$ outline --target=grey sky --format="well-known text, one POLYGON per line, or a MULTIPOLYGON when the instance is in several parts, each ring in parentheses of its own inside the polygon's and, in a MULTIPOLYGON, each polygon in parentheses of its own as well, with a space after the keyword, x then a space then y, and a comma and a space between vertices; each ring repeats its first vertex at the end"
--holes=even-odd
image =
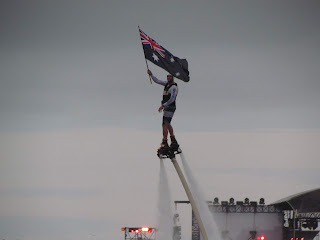
MULTIPOLYGON (((116 1, 30 1, 26 2, 5 1, 1 8, 1 105, 1 130, 23 130, 52 127, 59 128, 77 126, 116 125, 154 129, 159 125, 151 123, 148 117, 157 107, 161 91, 158 86, 149 84, 137 29, 138 24, 148 34, 154 38, 174 54, 189 61, 191 80, 188 84, 180 82, 179 113, 185 121, 176 122, 184 130, 200 130, 218 130, 260 128, 318 128, 320 123, 319 108, 320 97, 319 92, 320 38, 318 1, 273 1, 257 2, 253 1, 203 2, 184 1, 183 5, 178 1, 169 2, 141 1, 120 2, 116 1), (194 122, 194 115, 205 116, 197 120, 198 126, 190 126, 189 122, 194 122), (130 121, 138 117, 137 121, 130 121)), ((151 69, 161 77, 166 73, 151 64, 151 69)))
MULTIPOLYGON (((154 223, 157 178, 159 166, 154 153, 161 139, 161 114, 157 113, 163 88, 149 82, 138 32, 138 26, 177 57, 188 59, 191 81, 187 83, 177 80, 179 85, 178 108, 173 122, 176 133, 194 170, 208 197, 219 196, 223 198, 248 196, 256 199, 265 193, 267 201, 319 186, 319 173, 320 85, 320 5, 319 1, 188 1, 44 1, 31 0, 27 1, 1 1, 0 11, 0 157, 2 166, 0 172, 0 227, 0 238, 39 239, 78 239, 84 235, 89 239, 121 239, 120 226, 134 224, 154 223), (254 186, 248 173, 252 170, 258 179, 259 169, 264 169, 260 179, 254 186), (147 178, 151 186, 148 190, 135 187, 145 184, 147 178), (229 178, 238 179, 236 184, 231 184, 229 178), (33 229, 40 224, 44 227, 37 231, 33 229), (266 191, 260 189, 263 183, 266 191)), ((174 199, 184 200, 185 196, 172 166, 167 163, 174 199)), ((160 79, 167 73, 149 63, 150 68, 160 79)))

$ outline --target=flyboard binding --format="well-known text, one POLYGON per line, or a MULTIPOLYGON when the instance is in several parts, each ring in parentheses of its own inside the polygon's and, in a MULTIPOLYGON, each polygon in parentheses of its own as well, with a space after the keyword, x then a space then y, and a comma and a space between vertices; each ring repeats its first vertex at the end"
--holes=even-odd
POLYGON ((163 148, 162 147, 158 148, 157 152, 157 156, 161 159, 167 158, 171 158, 170 159, 175 157, 175 154, 180 154, 182 152, 179 146, 178 144, 178 146, 163 148))

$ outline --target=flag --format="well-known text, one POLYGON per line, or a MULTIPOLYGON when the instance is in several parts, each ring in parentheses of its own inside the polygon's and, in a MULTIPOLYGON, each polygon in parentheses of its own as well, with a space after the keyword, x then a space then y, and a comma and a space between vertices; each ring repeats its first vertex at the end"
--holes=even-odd
POLYGON ((146 34, 139 28, 140 36, 144 52, 145 58, 161 68, 165 70, 175 77, 185 82, 190 81, 188 68, 188 63, 186 59, 181 59, 173 55, 154 40, 146 34))

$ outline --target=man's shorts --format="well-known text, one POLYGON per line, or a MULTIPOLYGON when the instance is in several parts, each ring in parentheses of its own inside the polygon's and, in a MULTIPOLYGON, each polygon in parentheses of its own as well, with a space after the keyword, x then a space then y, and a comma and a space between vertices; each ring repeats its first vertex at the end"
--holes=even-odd
POLYGON ((162 124, 165 125, 170 125, 172 119, 175 111, 177 109, 174 107, 168 107, 164 109, 163 114, 163 120, 162 124))

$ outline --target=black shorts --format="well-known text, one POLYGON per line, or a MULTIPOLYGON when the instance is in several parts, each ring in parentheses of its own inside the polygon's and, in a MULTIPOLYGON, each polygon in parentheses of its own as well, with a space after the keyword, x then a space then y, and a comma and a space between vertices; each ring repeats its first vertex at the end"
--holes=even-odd
POLYGON ((164 109, 163 114, 163 120, 162 124, 164 125, 168 125, 170 124, 173 117, 174 113, 176 109, 171 107, 164 109))
POLYGON ((163 116, 163 119, 162 124, 165 125, 170 125, 172 118, 166 117, 163 116))

